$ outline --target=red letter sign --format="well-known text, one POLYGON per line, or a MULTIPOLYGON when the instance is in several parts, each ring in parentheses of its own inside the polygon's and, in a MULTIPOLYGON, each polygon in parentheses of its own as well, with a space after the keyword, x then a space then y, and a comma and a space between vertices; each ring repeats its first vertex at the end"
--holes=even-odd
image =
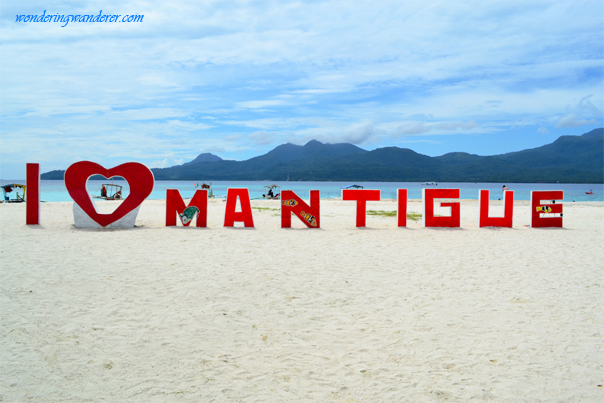
POLYGON ((196 227, 207 227, 207 190, 197 190, 188 205, 185 205, 180 193, 177 189, 167 189, 166 196, 166 226, 176 226, 176 215, 178 215, 184 227, 189 225, 197 214, 196 227))
POLYGON ((460 202, 439 203, 443 207, 451 207, 451 215, 444 217, 434 217, 434 199, 441 198, 459 198, 460 190, 458 189, 423 189, 423 221, 425 227, 460 227, 460 202))
POLYGON ((26 225, 40 225, 40 198, 39 191, 40 185, 39 164, 35 163, 26 163, 26 195, 24 195, 26 200, 26 225))
POLYGON ((398 227, 407 227, 407 189, 397 189, 398 208, 397 211, 398 227))
POLYGON ((320 190, 310 190, 310 206, 305 203, 300 197, 290 190, 282 190, 281 195, 281 228, 291 228, 291 213, 298 217, 308 228, 320 228, 320 190))
POLYGON ((563 227, 563 220, 562 216, 563 208, 562 204, 555 204, 555 199, 556 200, 563 200, 563 191, 531 191, 531 227, 535 228, 554 227, 563 227), (560 217, 543 217, 542 214, 556 214, 559 213, 560 217), (553 200, 554 204, 542 204, 541 200, 553 200))
POLYGON ((479 204, 480 208, 479 221, 479 227, 505 227, 512 228, 513 220, 513 209, 514 191, 504 191, 504 217, 489 217, 489 190, 479 190, 479 204))
POLYGON ((380 190, 358 189, 342 189, 342 200, 357 200, 356 209, 356 227, 366 227, 366 201, 380 201, 381 192, 380 190))
POLYGON ((243 222, 245 227, 254 227, 251 205, 249 196, 249 192, 247 188, 229 188, 227 192, 226 207, 225 214, 224 227, 233 227, 235 221, 239 222, 243 222), (235 212, 238 197, 240 201, 242 210, 242 212, 235 212))

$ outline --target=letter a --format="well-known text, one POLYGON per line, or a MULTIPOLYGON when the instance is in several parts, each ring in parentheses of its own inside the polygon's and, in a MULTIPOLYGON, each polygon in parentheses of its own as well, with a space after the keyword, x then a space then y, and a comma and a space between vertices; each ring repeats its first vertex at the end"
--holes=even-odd
POLYGON ((229 188, 227 192, 226 207, 225 214, 224 227, 233 227, 235 221, 239 222, 243 222, 245 227, 254 227, 251 205, 249 196, 249 192, 247 188, 229 188), (242 210, 242 212, 235 212, 238 197, 240 201, 242 210))

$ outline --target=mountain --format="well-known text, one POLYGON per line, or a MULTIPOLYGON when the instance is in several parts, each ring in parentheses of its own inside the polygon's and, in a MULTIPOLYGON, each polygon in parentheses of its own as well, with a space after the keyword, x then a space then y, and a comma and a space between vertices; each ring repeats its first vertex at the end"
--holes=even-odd
MULTIPOLYGON (((303 146, 284 144, 263 155, 244 161, 227 161, 211 154, 202 154, 190 162, 175 167, 151 169, 157 180, 271 180, 342 181, 387 181, 488 182, 529 182, 604 183, 604 129, 600 128, 579 136, 563 136, 552 143, 537 148, 493 156, 482 156, 460 152, 449 153, 438 157, 431 157, 398 147, 388 147, 367 151, 350 144, 325 144, 313 140, 303 146)), ((42 175, 42 179, 62 179, 63 171, 53 171, 42 175)))
POLYGON ((207 162, 222 161, 222 158, 219 157, 210 153, 203 153, 199 155, 193 160, 182 165, 191 164, 192 164, 200 162, 207 162))
POLYGON ((272 179, 275 175, 275 171, 279 171, 284 181, 290 171, 294 171, 311 161, 323 160, 328 161, 359 154, 364 154, 369 152, 351 144, 325 144, 313 140, 302 146, 295 145, 288 143, 277 147, 266 154, 243 161, 229 161, 225 160, 210 162, 191 163, 173 167, 160 169, 152 169, 156 179, 161 180, 197 180, 205 178, 220 180, 253 180, 272 179))
POLYGON ((63 180, 64 176, 65 170, 54 170, 41 174, 41 179, 48 180, 63 180))
POLYGON ((363 154, 369 152, 353 145, 345 143, 335 144, 324 144, 316 140, 312 140, 303 146, 299 146, 288 143, 277 147, 263 156, 256 157, 247 161, 257 161, 264 164, 269 163, 284 163, 299 160, 334 158, 359 154, 363 154))

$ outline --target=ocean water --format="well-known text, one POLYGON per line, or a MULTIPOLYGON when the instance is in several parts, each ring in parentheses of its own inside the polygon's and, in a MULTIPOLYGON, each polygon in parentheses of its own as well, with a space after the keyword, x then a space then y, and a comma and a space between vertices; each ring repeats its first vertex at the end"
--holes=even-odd
MULTIPOLYGON (((250 198, 258 198, 268 191, 263 186, 274 184, 293 191, 303 198, 308 198, 310 190, 320 190, 322 199, 333 199, 341 197, 341 188, 351 185, 351 182, 305 182, 291 181, 287 182, 247 181, 213 181, 205 183, 211 183, 214 194, 218 196, 225 196, 228 188, 249 188, 250 198)), ((504 183, 439 183, 435 186, 414 182, 358 182, 353 184, 361 185, 366 189, 380 189, 382 199, 396 199, 396 189, 408 189, 408 199, 422 199, 422 188, 449 188, 460 189, 460 195, 462 199, 478 199, 478 190, 483 189, 490 190, 490 198, 496 200, 502 196, 502 187, 504 183)), ((530 192, 534 190, 564 190, 564 201, 568 202, 577 201, 604 201, 604 184, 527 183, 505 183, 509 189, 514 191, 514 200, 530 200, 530 192), (586 194, 591 188, 594 194, 586 194)), ((156 181, 149 199, 166 199, 166 189, 178 189, 183 198, 191 198, 196 190, 194 181, 156 181)), ((41 180, 41 200, 52 202, 72 200, 69 195, 62 180, 41 180)), ((87 187, 91 195, 100 195, 100 188, 102 183, 113 183, 123 186, 124 197, 127 197, 129 188, 127 182, 123 180, 88 180, 87 187)), ((1 180, 0 184, 19 183, 25 184, 25 181, 17 181, 1 180)))

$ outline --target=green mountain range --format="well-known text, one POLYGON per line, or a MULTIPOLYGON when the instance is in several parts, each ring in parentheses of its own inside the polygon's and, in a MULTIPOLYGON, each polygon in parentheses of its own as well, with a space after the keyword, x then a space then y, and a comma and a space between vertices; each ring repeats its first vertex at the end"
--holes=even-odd
MULTIPOLYGON (((600 128, 579 136, 562 136, 553 143, 537 148, 493 156, 481 156, 460 152, 450 153, 437 157, 429 157, 407 149, 388 147, 367 151, 350 144, 324 144, 314 140, 303 146, 288 144, 281 145, 266 154, 243 161, 224 160, 212 154, 202 154, 192 161, 178 166, 152 169, 156 180, 271 180, 277 181, 292 180, 317 181, 370 181, 423 182, 427 181, 446 182, 527 182, 604 183, 604 129, 600 128)), ((64 171, 53 171, 42 175, 42 179, 62 179, 64 171)))

